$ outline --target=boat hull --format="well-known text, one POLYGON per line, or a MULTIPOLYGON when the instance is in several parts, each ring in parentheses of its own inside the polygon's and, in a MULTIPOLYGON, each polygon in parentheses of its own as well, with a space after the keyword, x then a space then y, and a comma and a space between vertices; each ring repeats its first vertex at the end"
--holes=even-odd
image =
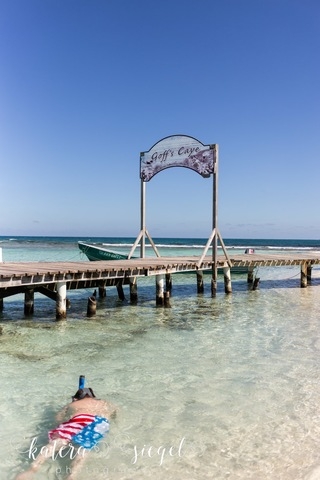
POLYGON ((83 242, 78 242, 79 249, 85 254, 90 261, 113 260, 123 260, 128 258, 128 256, 117 252, 93 245, 87 244, 81 243, 83 242))

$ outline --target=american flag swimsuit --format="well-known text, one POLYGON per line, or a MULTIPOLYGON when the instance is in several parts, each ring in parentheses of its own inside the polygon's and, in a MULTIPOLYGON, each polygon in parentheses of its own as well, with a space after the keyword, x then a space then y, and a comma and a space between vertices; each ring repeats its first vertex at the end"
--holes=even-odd
POLYGON ((87 449, 93 448, 109 430, 109 423, 107 419, 103 417, 86 414, 80 414, 61 424, 56 428, 48 432, 49 439, 52 440, 59 438, 75 443, 87 449))

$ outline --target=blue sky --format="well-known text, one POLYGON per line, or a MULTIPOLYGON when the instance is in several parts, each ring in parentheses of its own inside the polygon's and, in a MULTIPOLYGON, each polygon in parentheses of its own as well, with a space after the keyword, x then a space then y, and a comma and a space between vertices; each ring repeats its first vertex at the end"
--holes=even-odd
MULTIPOLYGON (((148 150, 163 137, 180 134, 193 136, 205 144, 218 143, 220 152, 218 194, 219 229, 223 238, 320 238, 319 191, 320 169, 320 63, 320 1, 313 0, 1 0, 0 6, 0 235, 137 236, 140 228, 140 152, 148 150)), ((209 237, 212 227, 212 181, 184 168, 171 168, 160 173, 146 184, 147 227, 152 237, 162 236, 209 237)))

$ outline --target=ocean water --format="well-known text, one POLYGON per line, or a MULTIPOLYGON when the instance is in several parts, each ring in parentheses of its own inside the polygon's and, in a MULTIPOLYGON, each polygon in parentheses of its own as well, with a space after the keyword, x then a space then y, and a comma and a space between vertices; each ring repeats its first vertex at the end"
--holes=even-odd
MULTIPOLYGON (((87 298, 93 291, 81 290, 69 293, 71 304, 66 321, 55 321, 55 303, 42 296, 35 296, 35 311, 32 317, 23 317, 23 295, 6 298, 0 317, 0 353, 1 389, 0 478, 10 480, 30 465, 33 454, 46 444, 48 430, 56 426, 54 416, 68 401, 77 388, 79 375, 84 374, 97 395, 117 405, 117 418, 111 421, 110 432, 97 450, 90 453, 77 479, 143 480, 148 479, 201 480, 205 479, 320 480, 320 270, 314 268, 311 285, 301 290, 299 267, 259 268, 259 290, 251 291, 244 275, 233 276, 232 295, 224 295, 223 279, 219 280, 217 296, 211 299, 210 279, 205 280, 205 294, 197 295, 195 274, 175 275, 170 308, 156 308, 154 278, 138 279, 138 304, 133 306, 127 300, 119 301, 116 288, 108 288, 106 298, 99 299, 96 317, 86 318, 87 298)), ((3 261, 31 261, 86 260, 77 247, 77 240, 101 243, 116 249, 129 250, 134 239, 86 238, 16 238, 0 237, 3 261)), ((274 240, 225 240, 227 247, 234 252, 250 248, 260 251, 320 251, 320 241, 274 240)), ((155 239, 162 255, 201 252, 206 239, 155 239)), ((66 479, 72 471, 69 454, 64 458, 57 456, 47 461, 33 479, 66 479)))

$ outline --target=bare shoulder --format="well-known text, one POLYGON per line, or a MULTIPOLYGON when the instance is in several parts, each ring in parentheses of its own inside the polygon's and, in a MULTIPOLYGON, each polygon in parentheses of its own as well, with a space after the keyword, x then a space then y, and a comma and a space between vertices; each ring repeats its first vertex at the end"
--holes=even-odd
POLYGON ((117 408, 112 404, 104 400, 100 400, 91 398, 84 398, 84 399, 73 402, 69 406, 70 415, 73 416, 81 413, 85 413, 89 414, 102 416, 109 419, 115 417, 117 408))

